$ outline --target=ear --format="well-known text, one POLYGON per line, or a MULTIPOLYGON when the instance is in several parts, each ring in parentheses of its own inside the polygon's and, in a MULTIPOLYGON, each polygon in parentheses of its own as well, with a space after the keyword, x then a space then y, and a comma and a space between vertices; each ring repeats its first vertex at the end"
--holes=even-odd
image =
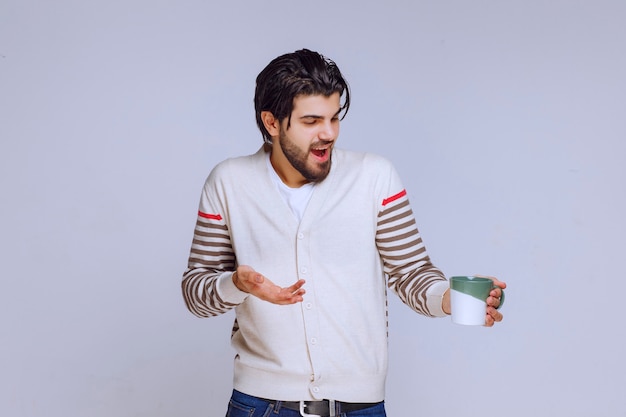
POLYGON ((261 118, 265 127, 269 134, 273 137, 279 136, 280 128, 280 123, 274 116, 270 111, 261 111, 261 118))

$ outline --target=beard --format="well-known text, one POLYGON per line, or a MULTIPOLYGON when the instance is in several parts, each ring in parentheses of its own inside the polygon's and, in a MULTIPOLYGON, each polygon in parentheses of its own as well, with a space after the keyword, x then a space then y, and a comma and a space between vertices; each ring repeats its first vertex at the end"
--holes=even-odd
POLYGON ((331 152, 328 159, 321 163, 309 162, 309 155, 311 148, 319 146, 321 142, 313 143, 306 152, 299 148, 296 144, 292 142, 281 128, 280 135, 280 146, 283 153, 290 164, 308 181, 313 183, 322 181, 326 178, 330 171, 332 155, 332 147, 325 152, 331 152))

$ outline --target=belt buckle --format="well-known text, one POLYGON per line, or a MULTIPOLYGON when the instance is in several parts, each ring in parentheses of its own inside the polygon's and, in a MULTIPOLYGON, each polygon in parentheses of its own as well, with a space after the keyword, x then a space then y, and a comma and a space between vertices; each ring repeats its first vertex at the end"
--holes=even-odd
MULTIPOLYGON (((327 417, 313 414, 309 414, 305 412, 306 402, 307 401, 300 401, 300 409, 299 409, 301 417, 327 417)), ((328 417, 336 417, 335 400, 328 400, 329 402, 329 413, 328 417)))

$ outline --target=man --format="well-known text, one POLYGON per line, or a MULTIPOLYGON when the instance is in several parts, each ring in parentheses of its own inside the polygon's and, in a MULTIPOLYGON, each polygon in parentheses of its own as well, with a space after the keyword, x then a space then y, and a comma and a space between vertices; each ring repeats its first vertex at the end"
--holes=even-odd
MULTIPOLYGON (((236 315, 231 341, 236 353, 234 368, 234 388, 227 416, 347 416, 384 416, 384 388, 387 369, 387 289, 391 289, 412 309, 431 318, 450 314, 449 282, 430 261, 418 231, 405 189, 392 165, 385 159, 372 154, 351 152, 335 148, 340 122, 350 107, 349 87, 335 63, 319 54, 305 49, 275 58, 257 77, 255 96, 256 119, 265 143, 256 154, 225 160, 212 170, 203 189, 189 262, 182 284, 184 298, 190 311, 200 317, 216 316, 234 308, 236 315)), ((503 316, 496 310, 504 283, 493 278, 497 287, 488 298, 485 324, 490 327, 503 316)))

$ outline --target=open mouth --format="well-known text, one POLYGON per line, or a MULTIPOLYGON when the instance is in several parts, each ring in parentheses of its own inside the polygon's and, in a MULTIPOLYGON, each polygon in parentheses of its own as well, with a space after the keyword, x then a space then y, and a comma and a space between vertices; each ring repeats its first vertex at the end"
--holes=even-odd
POLYGON ((327 150, 328 149, 312 149, 311 152, 314 155, 319 158, 323 158, 326 156, 327 150))

